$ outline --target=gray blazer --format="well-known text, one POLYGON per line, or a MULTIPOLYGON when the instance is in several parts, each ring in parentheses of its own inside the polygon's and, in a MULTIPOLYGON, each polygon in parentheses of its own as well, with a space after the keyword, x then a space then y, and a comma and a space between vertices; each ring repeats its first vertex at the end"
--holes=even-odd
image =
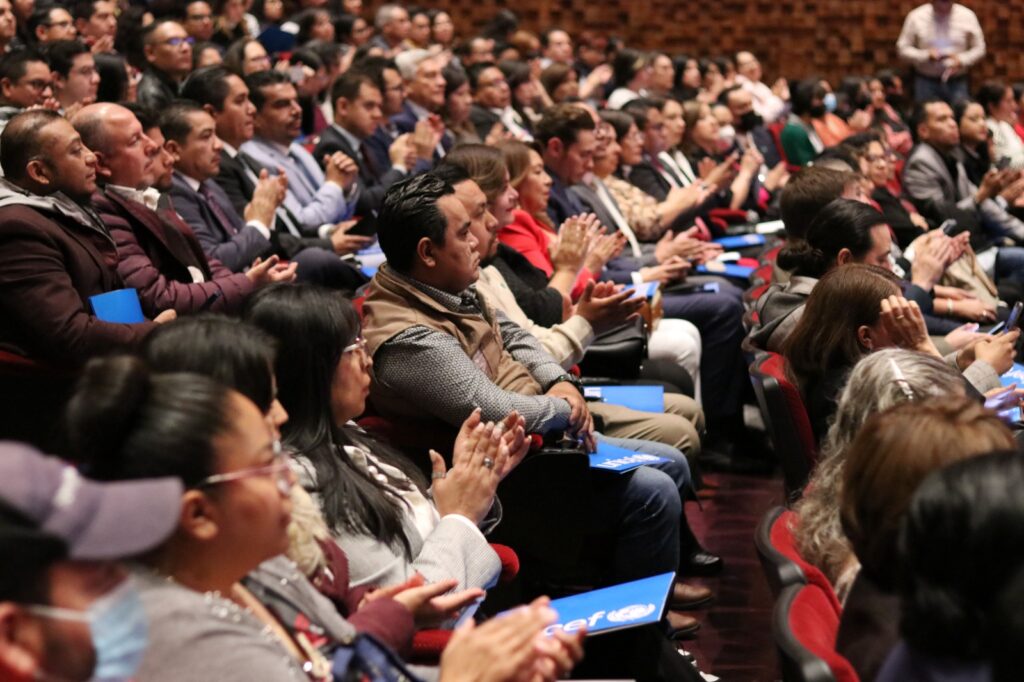
POLYGON ((986 232, 995 237, 1009 236, 1018 241, 1024 241, 1024 223, 1008 213, 999 201, 990 199, 977 204, 973 198, 977 188, 968 178, 962 163, 958 160, 956 164, 957 178, 953 179, 941 154, 929 144, 922 143, 915 146, 906 162, 902 178, 903 188, 924 215, 948 217, 953 209, 957 209, 976 212, 986 232))
MULTIPOLYGON (((404 530, 411 548, 412 560, 408 558, 400 545, 384 545, 376 537, 334 531, 334 539, 347 555, 349 564, 349 581, 352 586, 369 585, 386 586, 404 582, 417 572, 423 575, 428 583, 454 578, 459 581, 456 591, 474 587, 488 588, 495 584, 502 568, 500 560, 485 538, 482 531, 472 528, 466 519, 449 516, 443 517, 426 537, 421 536, 409 512, 403 521, 404 530)), ((321 504, 315 469, 307 459, 297 456, 293 461, 300 483, 311 495, 317 504, 321 504)), ((401 475, 397 469, 388 469, 389 474, 401 475)), ((352 456, 353 462, 359 464, 362 458, 352 456)), ((496 502, 492 515, 500 508, 496 502)), ((347 448, 351 456, 356 448, 347 448)), ((496 522, 492 521, 489 525, 492 529, 496 522)))

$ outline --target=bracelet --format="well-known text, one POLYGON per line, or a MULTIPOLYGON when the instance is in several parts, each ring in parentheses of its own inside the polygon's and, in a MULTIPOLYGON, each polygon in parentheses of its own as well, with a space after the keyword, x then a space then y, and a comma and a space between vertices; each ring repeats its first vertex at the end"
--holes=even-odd
POLYGON ((951 299, 947 299, 947 314, 952 316, 954 314, 953 305, 953 300, 951 299))

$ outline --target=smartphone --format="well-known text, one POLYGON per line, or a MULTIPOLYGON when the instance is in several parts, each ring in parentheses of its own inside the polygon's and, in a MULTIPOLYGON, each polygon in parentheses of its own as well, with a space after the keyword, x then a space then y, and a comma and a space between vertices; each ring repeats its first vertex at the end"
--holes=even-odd
POLYGON ((995 165, 996 170, 1003 170, 1009 167, 1011 161, 1010 157, 1006 156, 1001 156, 998 160, 995 165))
POLYGON ((1006 321, 1004 328, 1004 332, 1009 332, 1019 327, 1021 314, 1024 309, 1024 302, 1018 301, 1012 309, 1006 321))
POLYGON ((953 236, 953 232, 957 229, 958 225, 957 220, 952 218, 944 221, 938 228, 948 236, 953 236))

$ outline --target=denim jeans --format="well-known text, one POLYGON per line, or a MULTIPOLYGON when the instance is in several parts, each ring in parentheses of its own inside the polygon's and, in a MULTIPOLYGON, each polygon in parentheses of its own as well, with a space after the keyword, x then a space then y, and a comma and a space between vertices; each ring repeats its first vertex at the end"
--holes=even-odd
POLYGON ((611 578, 617 583, 678 570, 680 558, 680 523, 685 522, 683 518, 682 497, 690 483, 690 471, 685 457, 676 448, 651 441, 611 438, 595 433, 596 439, 631 450, 664 457, 670 461, 640 467, 626 474, 591 469, 591 484, 594 495, 593 519, 597 530, 615 529, 616 538, 613 552, 611 578))
POLYGON ((995 279, 997 282, 1007 280, 1021 284, 1024 284, 1024 247, 1005 247, 998 247, 995 265, 995 279))
POLYGON ((914 86, 914 92, 915 100, 919 102, 934 98, 943 100, 952 105, 969 98, 969 91, 968 78, 964 76, 954 77, 944 82, 937 78, 932 78, 919 75, 915 75, 914 86))

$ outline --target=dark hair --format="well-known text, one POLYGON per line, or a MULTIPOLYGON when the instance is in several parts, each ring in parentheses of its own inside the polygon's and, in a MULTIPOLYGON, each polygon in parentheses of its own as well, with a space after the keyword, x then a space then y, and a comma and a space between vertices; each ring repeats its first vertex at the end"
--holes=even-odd
POLYGON ((629 114, 615 110, 601 110, 599 115, 603 122, 610 124, 615 131, 617 140, 621 141, 628 133, 631 126, 635 124, 635 118, 629 114))
POLYGON ((976 104, 980 105, 980 103, 970 98, 965 98, 957 101, 953 106, 954 117, 958 125, 960 124, 969 107, 976 104))
POLYGON ((885 217, 871 206, 858 201, 839 198, 824 207, 812 222, 803 240, 793 240, 779 253, 778 264, 781 269, 791 271, 793 275, 818 278, 835 265, 839 252, 844 248, 849 250, 855 258, 860 259, 871 250, 873 243, 871 231, 874 226, 885 223, 885 217))
POLYGON ((159 126, 163 135, 166 140, 173 140, 182 145, 192 131, 193 127, 190 118, 190 114, 206 112, 198 103, 188 100, 174 100, 163 109, 159 115, 159 126))
POLYGON ((860 165, 856 151, 848 145, 844 142, 825 149, 814 159, 814 165, 821 165, 826 162, 837 162, 845 166, 848 171, 854 173, 860 173, 860 165))
POLYGON ((311 52, 317 56, 328 70, 338 69, 339 65, 344 52, 344 47, 335 42, 327 42, 320 40, 311 40, 305 44, 304 49, 311 52))
POLYGON ((954 655, 960 659, 975 660, 988 658, 996 633, 991 631, 993 611, 999 608, 1002 592, 1024 568, 1024 499, 1020 494, 1024 481, 1024 461, 1018 452, 1001 452, 956 462, 931 473, 918 487, 903 519, 901 538, 902 634, 913 649, 936 656, 954 655))
POLYGON ((545 111, 535 130, 535 137, 544 147, 552 139, 556 138, 562 141, 567 148, 576 142, 579 132, 586 130, 594 131, 595 124, 591 116, 587 111, 576 105, 567 103, 552 106, 545 111))
POLYGON ((59 9, 66 9, 63 5, 52 3, 37 5, 27 21, 27 27, 30 35, 34 38, 36 30, 39 26, 50 27, 50 15, 52 11, 59 9))
POLYGON ((454 187, 428 172, 403 181, 392 186, 385 195, 377 220, 377 230, 379 242, 389 265, 399 272, 406 273, 410 272, 415 261, 417 246, 422 238, 427 238, 440 247, 444 245, 448 221, 437 203, 442 197, 454 193, 454 187))
POLYGON ((613 77, 615 85, 619 87, 625 87, 629 82, 635 78, 637 74, 645 68, 648 62, 647 55, 635 49, 625 48, 617 53, 613 59, 611 64, 613 72, 613 77))
POLYGON ((243 67, 245 56, 245 49, 251 42, 259 42, 254 38, 244 37, 238 39, 231 43, 223 54, 222 67, 240 77, 244 77, 244 72, 243 67))
POLYGON ((477 91, 479 79, 483 71, 490 68, 498 68, 498 66, 495 62, 487 61, 485 62, 479 62, 471 65, 465 72, 471 89, 474 93, 477 91))
POLYGON ((289 75, 283 72, 272 69, 272 70, 253 73, 245 77, 245 82, 249 90, 249 97, 257 111, 260 111, 266 103, 266 99, 261 88, 284 84, 292 84, 289 75))
POLYGON ((275 339, 258 327, 235 318, 208 313, 179 319, 169 324, 161 325, 147 337, 142 350, 142 356, 153 371, 162 373, 189 372, 209 377, 249 398, 264 414, 269 411, 274 400, 273 374, 277 343, 275 339))
POLYGON ((7 78, 13 83, 24 77, 27 71, 27 65, 32 62, 41 62, 45 64, 46 60, 37 51, 29 49, 20 49, 8 53, 0 58, 0 79, 7 78))
POLYGON ((341 13, 334 17, 335 37, 336 41, 340 41, 346 43, 351 43, 352 35, 356 20, 360 17, 346 13, 341 13))
POLYGON ((127 96, 129 82, 128 78, 126 60, 122 56, 112 53, 99 53, 94 56, 95 66, 100 78, 96 98, 97 102, 122 102, 127 96))
POLYGON ((977 103, 981 104, 985 111, 987 116, 991 116, 993 108, 998 105, 1004 96, 1008 86, 1000 81, 990 80, 982 84, 979 88, 975 96, 977 103))
POLYGON ((82 54, 89 54, 90 50, 81 40, 61 40, 50 43, 46 46, 45 55, 50 69, 66 78, 70 72, 75 58, 82 54))
POLYGON ((359 73, 364 74, 373 80, 383 94, 386 89, 386 85, 383 74, 385 70, 389 70, 398 71, 397 66, 393 60, 382 56, 371 56, 355 62, 346 74, 359 73))
POLYGON ((332 104, 340 98, 344 98, 350 102, 354 102, 358 97, 362 86, 365 85, 380 90, 377 84, 368 74, 349 71, 336 80, 331 90, 331 102, 332 104))
POLYGON ((780 212, 787 234, 791 238, 800 239, 804 238, 812 221, 825 206, 841 196, 846 186, 858 178, 854 174, 827 168, 813 166, 801 170, 793 175, 787 184, 780 200, 780 212))
POLYGON ((909 126, 915 141, 919 141, 919 137, 918 128, 928 120, 928 107, 937 104, 948 104, 943 100, 936 97, 930 97, 919 102, 915 105, 910 117, 909 126))
POLYGON ((215 111, 222 111, 230 90, 228 79, 233 73, 223 65, 204 67, 196 70, 191 73, 182 85, 181 94, 182 98, 204 105, 211 105, 215 111))
POLYGON ((135 102, 125 102, 120 105, 132 112, 141 125, 143 131, 148 131, 153 128, 159 126, 159 115, 157 111, 145 105, 135 102))
POLYGON ((732 93, 741 91, 743 90, 742 86, 734 85, 723 89, 717 99, 717 103, 728 107, 729 103, 729 97, 732 93))
MULTIPOLYGON (((145 6, 132 5, 123 10, 117 21, 117 29, 115 39, 115 48, 119 54, 123 55, 127 62, 140 69, 144 69, 147 64, 144 53, 143 42, 144 37, 149 29, 142 26, 142 21, 148 10, 145 6)), ((150 25, 155 26, 156 22, 150 25)))
POLYGON ((402 527, 401 503, 394 501, 386 486, 402 486, 401 480, 389 476, 383 485, 352 462, 344 446, 359 446, 372 452, 374 456, 399 469, 421 488, 425 486, 423 476, 408 459, 356 429, 334 423, 331 405, 332 384, 345 347, 355 341, 360 332, 359 317, 349 301, 334 291, 308 284, 272 285, 257 292, 248 300, 243 314, 245 319, 274 337, 279 345, 275 367, 280 401, 289 413, 289 420, 282 428, 284 446, 298 455, 307 458, 316 471, 317 487, 326 521, 336 531, 367 533, 390 545, 398 541, 408 554, 410 549, 402 527))
POLYGON ((79 19, 87 21, 96 13, 95 5, 98 0, 79 0, 71 5, 71 13, 74 19, 79 20, 79 19))
POLYGON ((152 374, 140 359, 128 356, 92 359, 85 367, 65 412, 71 452, 73 459, 87 463, 87 475, 100 480, 138 479, 171 476, 181 479, 187 487, 194 486, 215 472, 214 440, 230 428, 230 389, 204 376, 182 373, 152 374))
POLYGON ((858 155, 862 155, 866 150, 870 143, 875 142, 885 144, 882 131, 875 129, 871 129, 851 135, 842 141, 842 145, 855 150, 858 155))
POLYGON ((504 75, 508 83, 510 90, 514 91, 517 87, 530 80, 530 68, 528 64, 520 61, 512 61, 506 60, 498 63, 498 67, 504 75))
POLYGON ((481 144, 462 144, 455 147, 445 158, 442 166, 457 166, 466 177, 448 174, 439 176, 453 186, 465 179, 472 179, 486 196, 489 202, 495 200, 506 186, 506 176, 507 170, 501 144, 497 147, 481 144))
POLYGON ((660 111, 661 107, 656 104, 651 98, 636 98, 624 104, 621 110, 625 113, 632 117, 637 127, 641 132, 645 132, 649 122, 648 112, 652 109, 656 109, 660 111))
POLYGON ((51 603, 49 572, 49 565, 66 558, 68 553, 67 545, 56 536, 41 529, 37 523, 0 499, 0 550, 7 556, 18 556, 17 560, 6 560, 0 568, 0 602, 13 602, 22 604, 47 605, 51 603))
MULTIPOLYGON (((192 50, 192 65, 193 69, 198 68, 199 61, 202 57, 203 52, 211 49, 217 51, 218 55, 222 55, 222 47, 211 41, 202 41, 194 43, 192 50)), ((204 0, 194 0, 197 1, 206 1, 204 0)))
POLYGON ((805 304, 803 314, 786 341, 783 350, 789 371, 802 390, 835 370, 852 368, 865 353, 858 336, 859 326, 876 324, 879 318, 881 300, 900 293, 894 274, 879 267, 860 264, 847 264, 827 272, 815 286, 805 304))
POLYGON ((318 19, 322 15, 331 20, 330 14, 326 9, 320 8, 308 8, 301 11, 290 19, 298 26, 298 32, 296 36, 296 45, 302 46, 311 40, 310 34, 318 19))
POLYGON ((25 177, 26 168, 30 161, 41 156, 40 137, 43 130, 49 125, 62 118, 57 112, 45 109, 33 109, 14 115, 0 135, 0 167, 8 179, 17 180, 25 177))
POLYGON ((799 117, 809 113, 814 99, 822 99, 827 92, 821 84, 821 79, 816 77, 804 79, 799 81, 793 89, 791 94, 792 112, 799 117))
POLYGON ((314 71, 325 67, 324 62, 315 51, 304 48, 300 48, 292 51, 289 57, 289 64, 292 65, 300 64, 308 67, 314 70, 314 71))
POLYGON ((542 70, 540 77, 540 81, 544 89, 549 95, 553 95, 556 89, 567 81, 571 73, 575 73, 572 65, 559 62, 553 62, 542 70))
MULTIPOLYGON (((444 160, 435 168, 430 172, 435 176, 453 186, 466 181, 472 179, 467 169, 456 161, 450 161, 446 155, 444 160)), ((476 147, 481 145, 472 145, 476 147)), ((463 148, 460 145, 459 149, 463 148)))
POLYGON ((895 84, 895 80, 899 78, 899 74, 893 69, 882 69, 876 73, 875 78, 881 82, 884 88, 890 88, 895 84))
POLYGON ((454 92, 468 82, 468 77, 466 71, 460 66, 456 64, 449 64, 443 69, 442 74, 445 80, 445 85, 444 94, 446 100, 454 92))

